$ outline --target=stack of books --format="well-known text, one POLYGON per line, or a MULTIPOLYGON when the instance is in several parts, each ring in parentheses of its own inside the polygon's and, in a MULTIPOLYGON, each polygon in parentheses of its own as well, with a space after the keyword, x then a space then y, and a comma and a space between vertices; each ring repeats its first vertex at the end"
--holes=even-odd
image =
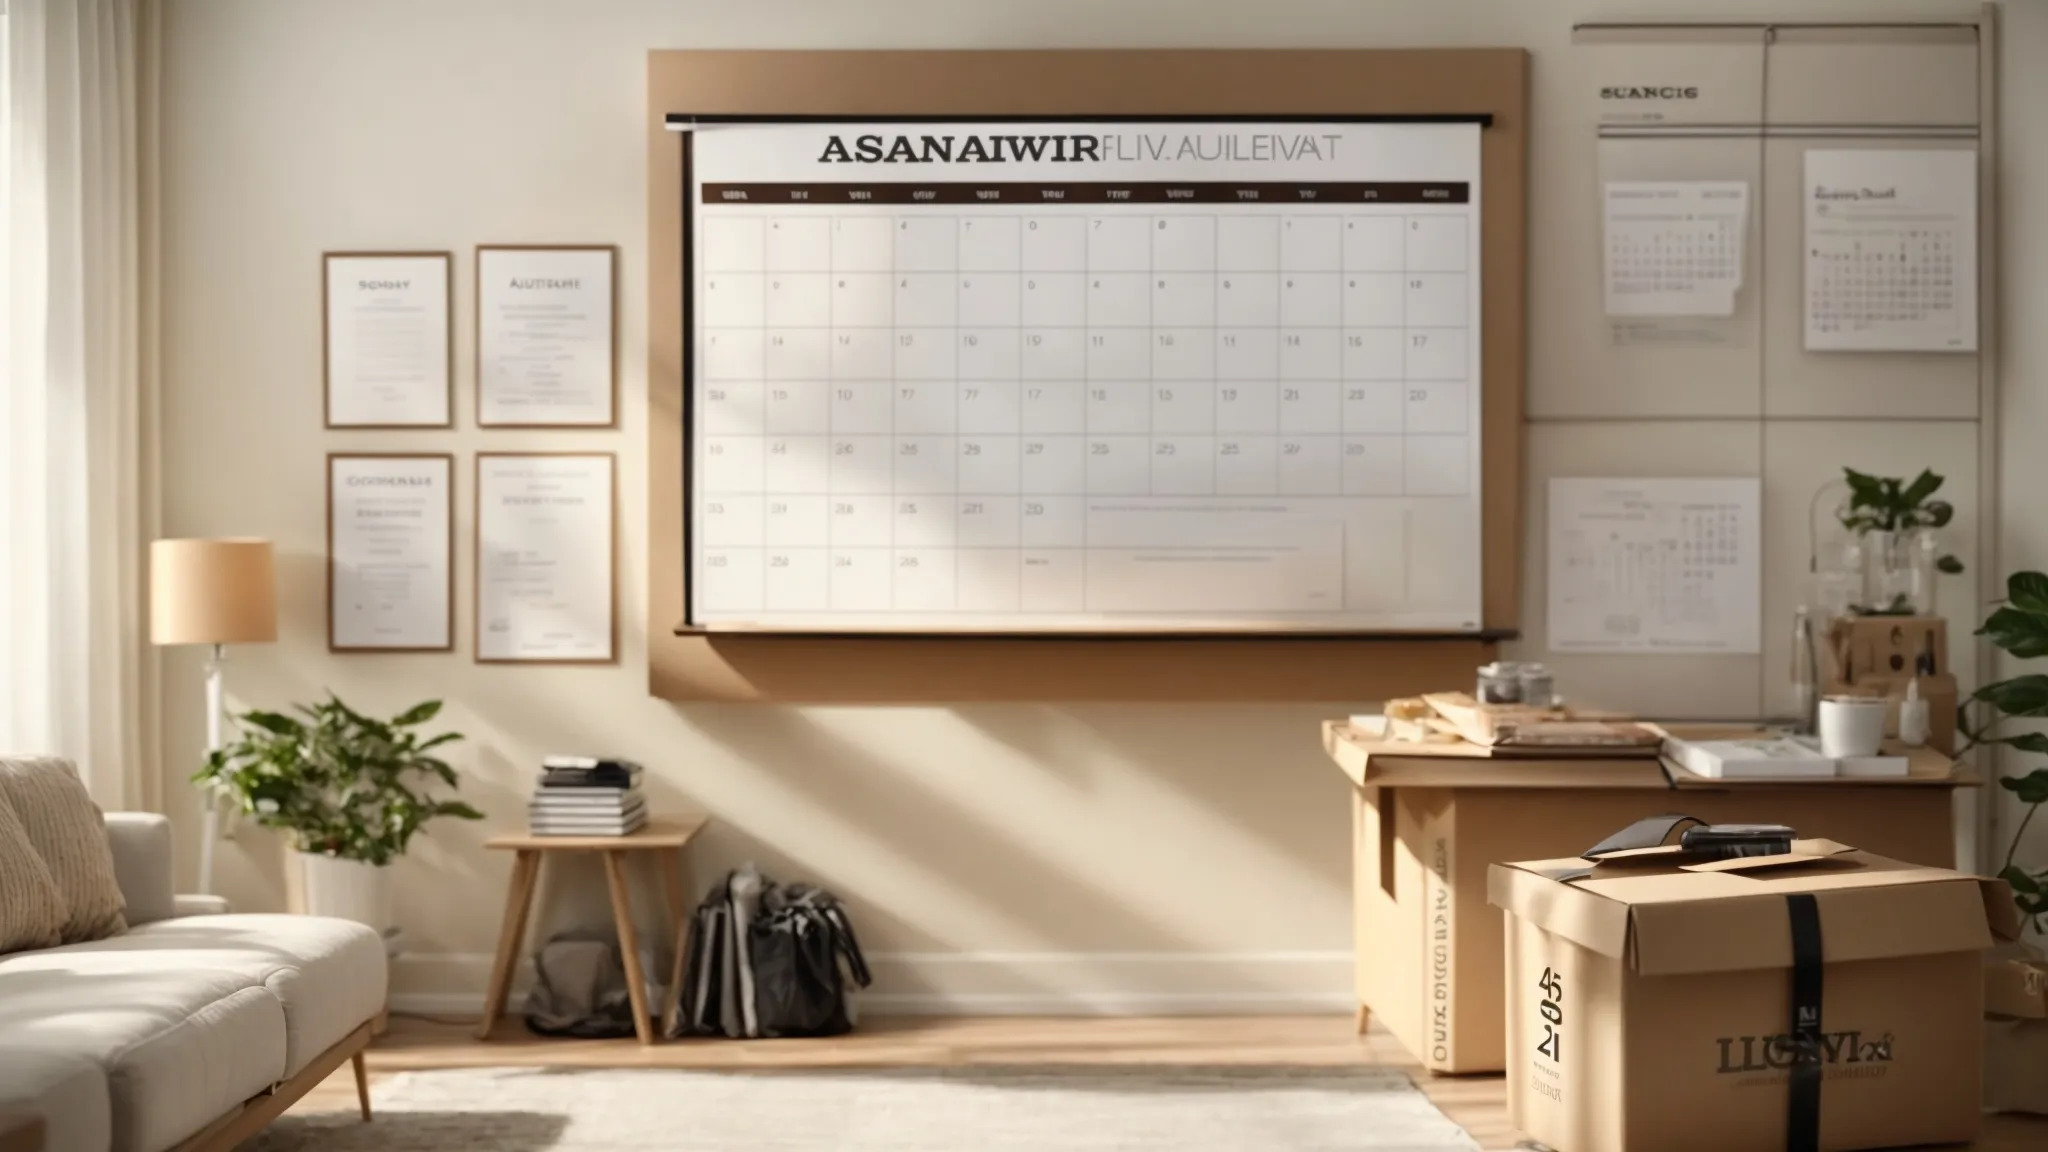
POLYGON ((529 807, 530 832, 537 835, 590 836, 620 836, 634 833, 647 822, 646 804, 641 789, 642 766, 619 758, 557 755, 544 757, 542 778, 529 807))

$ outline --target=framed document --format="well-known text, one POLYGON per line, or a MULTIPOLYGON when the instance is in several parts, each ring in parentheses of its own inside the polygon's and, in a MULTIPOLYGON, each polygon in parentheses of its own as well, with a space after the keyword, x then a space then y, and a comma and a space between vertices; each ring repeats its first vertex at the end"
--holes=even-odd
POLYGON ((449 454, 336 454, 328 455, 328 641, 330 652, 452 651, 453 647, 453 456, 449 454))
POLYGON ((444 428, 452 426, 452 341, 451 330, 452 254, 445 252, 389 253, 334 252, 323 255, 323 321, 325 425, 330 428, 444 428))
POLYGON ((475 660, 485 662, 609 663, 616 658, 617 630, 615 582, 615 456, 610 453, 483 453, 476 459, 476 529, 475 660))
POLYGON ((477 248, 477 338, 478 424, 484 427, 611 427, 616 425, 617 376, 615 291, 616 249, 609 246, 528 246, 488 245, 477 248))

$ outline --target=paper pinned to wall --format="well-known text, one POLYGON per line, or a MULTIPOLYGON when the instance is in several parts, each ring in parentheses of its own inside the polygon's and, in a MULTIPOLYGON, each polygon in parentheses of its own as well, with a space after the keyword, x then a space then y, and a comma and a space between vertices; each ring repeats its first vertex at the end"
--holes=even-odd
POLYGON ((1755 478, 1553 478, 1548 485, 1548 648, 1557 652, 1758 654, 1761 650, 1761 482, 1755 478))
POLYGON ((1750 189, 1745 181, 1608 181, 1603 186, 1603 218, 1606 315, 1613 317, 1677 316, 1731 317, 1742 279, 1750 189))
POLYGON ((1896 149, 1888 150, 1812 150, 1805 153, 1805 348, 1812 351, 1928 351, 1969 352, 1977 350, 1977 154, 1965 149, 1896 149))

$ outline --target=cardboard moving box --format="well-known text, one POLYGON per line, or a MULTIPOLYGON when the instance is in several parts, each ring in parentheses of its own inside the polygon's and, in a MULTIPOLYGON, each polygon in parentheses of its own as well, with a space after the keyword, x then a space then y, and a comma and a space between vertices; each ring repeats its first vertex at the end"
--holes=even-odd
POLYGON ((1888 859, 1824 840, 1801 840, 1783 855, 1708 861, 1674 847, 1626 851, 1591 864, 1580 857, 1497 865, 1489 873, 1489 899, 1508 911, 1508 1091, 1515 1128, 1562 1152, 1727 1152, 1829 1152, 1971 1140, 1979 1130, 1985 949, 2019 934, 2018 914, 2005 883, 1888 859))
POLYGON ((1786 823, 1805 836, 1823 836, 1899 859, 1937 866, 1956 864, 1952 793, 1975 780, 1943 756, 1915 748, 1910 776, 1898 778, 1737 781, 1703 779, 1654 760, 1573 756, 1503 760, 1452 748, 1423 752, 1420 745, 1390 746, 1361 738, 1342 720, 1324 725, 1325 749, 1353 785, 1355 979, 1361 1032, 1369 1015, 1379 1020, 1425 1068, 1439 1072, 1499 1072, 1505 1068, 1503 967, 1505 950, 1502 916, 1487 903, 1487 868, 1493 863, 1582 853, 1616 830, 1648 815, 1683 813, 1718 822, 1786 823))

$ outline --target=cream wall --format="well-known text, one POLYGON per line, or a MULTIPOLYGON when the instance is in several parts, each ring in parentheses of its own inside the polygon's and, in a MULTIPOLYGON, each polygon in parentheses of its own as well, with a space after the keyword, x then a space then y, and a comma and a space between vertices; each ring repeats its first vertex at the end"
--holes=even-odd
MULTIPOLYGON (((698 854, 696 883, 741 858, 831 885, 851 901, 893 1007, 985 1009, 1333 1009, 1349 1003, 1346 785, 1319 753, 1313 723, 1346 703, 1227 707, 1053 705, 893 708, 677 706, 646 697, 644 622, 644 52, 654 47, 1063 47, 1528 46, 1533 52, 1531 413, 1558 412, 1574 370, 1546 279, 1579 259, 1543 222, 1582 182, 1577 124, 1564 116, 1573 21, 1631 16, 1671 19, 1862 19, 1974 11, 1951 3, 1541 2, 1526 0, 1117 0, 922 0, 741 4, 678 0, 167 0, 164 11, 162 528, 167 535, 262 534, 279 543, 283 624, 278 645, 235 652, 230 694, 239 704, 277 706, 331 688, 359 707, 391 711, 427 696, 446 696, 468 797, 492 816, 487 826, 443 825, 398 866, 399 915, 411 942, 395 973, 401 1005, 455 1011, 476 1004, 499 914, 507 861, 481 850, 488 828, 519 822, 534 763, 547 750, 610 748, 648 763, 657 806, 703 806, 717 823, 698 854), (525 448, 616 450, 622 463, 622 661, 599 669, 485 668, 468 660, 472 453, 525 448), (622 247, 623 428, 601 433, 484 433, 473 428, 470 258, 478 242, 615 242, 622 247), (324 650, 323 452, 386 449, 458 453, 458 655, 333 657, 324 650), (323 432, 320 415, 318 254, 346 248, 447 248, 457 252, 458 428, 420 433, 323 432)), ((2003 510, 1995 532, 2010 561, 2048 565, 2048 529, 2040 524, 2048 455, 2026 447, 2046 434, 2048 232, 2021 202, 2048 203, 2048 121, 2009 113, 2001 143, 2006 197, 2003 510)), ((181 779, 201 746, 197 657, 174 651, 164 677, 166 788, 191 846, 196 817, 181 779)), ((2018 3, 2004 14, 2005 108, 2048 107, 2048 4, 2018 3)), ((1679 471, 1756 470, 1772 452, 1801 455, 1800 443, 1650 424, 1645 435, 1683 448, 1679 471)), ((221 851, 222 889, 246 908, 280 905, 284 886, 275 839, 247 829, 221 851)), ((1531 429, 1532 475, 1622 442, 1613 429, 1559 416, 1531 429)), ((603 898, 582 874, 553 894, 549 923, 604 918, 603 898)))

